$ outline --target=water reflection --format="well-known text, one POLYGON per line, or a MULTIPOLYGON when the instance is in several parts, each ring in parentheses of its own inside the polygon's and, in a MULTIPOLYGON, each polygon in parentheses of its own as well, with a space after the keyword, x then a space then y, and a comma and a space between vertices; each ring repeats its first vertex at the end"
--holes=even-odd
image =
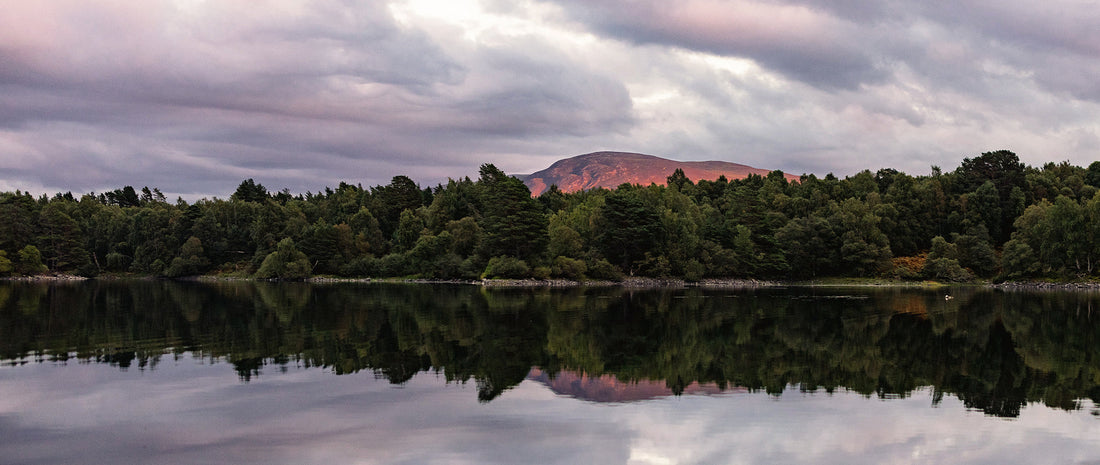
POLYGON ((244 382, 273 369, 322 367, 338 375, 369 370, 395 384, 405 383, 421 372, 434 372, 451 382, 473 382, 479 400, 487 402, 530 377, 583 399, 624 401, 673 394, 740 389, 780 394, 793 388, 804 392, 848 390, 882 398, 906 398, 917 392, 931 392, 931 404, 953 395, 964 407, 997 416, 1016 417, 1030 401, 1068 410, 1081 408, 1081 399, 1100 400, 1100 333, 1091 311, 1100 306, 1097 294, 1000 292, 976 288, 952 289, 953 300, 944 300, 942 291, 903 289, 628 290, 613 288, 573 289, 485 289, 473 286, 383 285, 316 285, 285 283, 185 283, 150 281, 53 284, 0 283, 0 358, 11 364, 75 360, 109 364, 124 370, 155 370, 161 362, 190 355, 209 362, 229 362, 244 382))
POLYGON ((533 368, 526 379, 545 385, 554 393, 563 396, 600 403, 623 403, 657 399, 675 395, 713 395, 748 391, 744 389, 724 389, 713 383, 704 384, 696 382, 689 385, 678 394, 674 393, 663 381, 643 380, 621 381, 615 375, 605 374, 597 376, 565 370, 554 373, 548 373, 538 368, 533 368))

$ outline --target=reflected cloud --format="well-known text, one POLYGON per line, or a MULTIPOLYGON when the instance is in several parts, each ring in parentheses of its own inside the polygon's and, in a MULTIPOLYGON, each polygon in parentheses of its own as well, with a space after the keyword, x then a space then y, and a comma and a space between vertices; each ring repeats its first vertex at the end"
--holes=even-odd
POLYGON ((0 407, 0 455, 19 463, 124 463, 229 461, 235 463, 526 463, 689 464, 792 463, 1072 463, 1100 459, 1100 423, 1085 412, 1063 413, 1039 406, 1026 407, 1019 418, 1009 422, 964 409, 952 398, 939 408, 929 408, 932 394, 926 390, 907 399, 879 400, 848 392, 807 394, 794 389, 778 397, 756 392, 733 396, 664 397, 623 404, 598 404, 556 395, 541 382, 525 381, 490 404, 478 403, 470 385, 448 383, 437 375, 419 374, 398 389, 368 374, 334 376, 321 370, 292 370, 241 385, 220 366, 185 360, 163 366, 155 372, 121 374, 107 365, 33 365, 0 369, 0 398, 10 399, 0 407), (59 375, 82 378, 84 383, 57 383, 59 375), (45 392, 53 402, 22 402, 37 397, 45 392))

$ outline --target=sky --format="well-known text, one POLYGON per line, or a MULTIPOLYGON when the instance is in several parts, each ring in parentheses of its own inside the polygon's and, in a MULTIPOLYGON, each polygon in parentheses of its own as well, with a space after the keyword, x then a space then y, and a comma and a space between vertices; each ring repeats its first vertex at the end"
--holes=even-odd
POLYGON ((1100 158, 1100 13, 1094 0, 930 0, 926 1, 782 0, 302 0, 41 0, 9 2, 0 10, 0 191, 22 190, 37 193, 105 191, 128 185, 157 187, 173 198, 227 197, 243 179, 252 178, 272 190, 315 191, 344 182, 372 187, 404 174, 426 187, 453 178, 476 177, 479 165, 490 162, 510 174, 532 173, 566 157, 603 150, 640 152, 683 161, 721 160, 790 173, 847 176, 865 169, 895 168, 914 175, 929 174, 933 165, 952 171, 965 158, 1007 148, 1029 165, 1066 161, 1082 167, 1100 158))

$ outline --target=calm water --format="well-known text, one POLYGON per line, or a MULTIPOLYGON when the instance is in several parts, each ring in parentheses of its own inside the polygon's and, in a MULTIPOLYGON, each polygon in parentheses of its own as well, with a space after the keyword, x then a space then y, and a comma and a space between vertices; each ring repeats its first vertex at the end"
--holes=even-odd
POLYGON ((249 283, 90 282, 50 285, 0 282, 0 463, 283 463, 290 464, 395 463, 728 464, 754 463, 1100 463, 1100 294, 1006 292, 967 288, 943 290, 889 289, 639 290, 605 289, 534 290, 422 285, 320 285, 249 283))

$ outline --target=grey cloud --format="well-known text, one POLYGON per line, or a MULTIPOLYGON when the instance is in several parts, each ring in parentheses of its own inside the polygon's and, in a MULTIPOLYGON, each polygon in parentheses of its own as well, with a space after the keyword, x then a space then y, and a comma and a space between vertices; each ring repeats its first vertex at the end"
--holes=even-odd
POLYGON ((895 50, 896 56, 943 85, 950 87, 968 83, 967 91, 980 93, 980 87, 997 88, 995 81, 1003 78, 997 71, 1015 71, 1018 79, 1037 83, 1044 90, 1085 100, 1100 101, 1100 87, 1093 78, 1100 69, 1096 64, 1100 56, 1100 12, 1095 6, 1077 2, 1036 3, 1032 2, 995 2, 974 0, 961 2, 938 1, 913 3, 909 8, 906 24, 924 23, 938 28, 939 37, 910 37, 906 51, 895 50), (939 55, 929 62, 930 42, 934 40, 932 47, 952 47, 964 53, 953 56, 939 55), (991 64, 1005 69, 992 71, 991 64))
MULTIPOLYGON (((141 29, 86 45, 77 42, 84 37, 61 34, 71 39, 35 54, 8 53, 5 57, 23 78, 5 76, 0 85, 14 85, 68 94, 72 98, 98 104, 102 101, 275 113, 310 116, 308 105, 294 106, 298 101, 339 97, 363 97, 347 89, 356 85, 387 85, 412 93, 430 93, 431 85, 461 83, 463 69, 420 32, 399 30, 382 4, 371 4, 328 15, 308 9, 309 14, 283 24, 276 19, 269 23, 245 16, 230 23, 197 19, 161 19, 160 30, 141 29), (187 41, 182 42, 164 30, 185 29, 187 41), (144 46, 134 49, 129 41, 142 41, 144 46)), ((209 16, 244 12, 210 11, 209 16)), ((88 120, 102 116, 89 114, 88 120)), ((99 27, 110 28, 109 21, 99 27)), ((87 14, 94 18, 108 16, 87 14)))
POLYGON ((810 85, 831 89, 853 89, 864 83, 878 82, 887 77, 888 72, 883 65, 851 31, 849 22, 818 10, 800 5, 787 5, 746 2, 723 2, 715 0, 688 2, 664 2, 653 0, 622 1, 608 0, 560 0, 573 14, 576 19, 610 36, 635 43, 673 46, 722 55, 748 57, 777 72, 810 85))
MULTIPOLYGON (((18 162, 43 185, 83 191, 108 189, 127 184, 152 184, 167 192, 225 195, 244 177, 266 178, 269 183, 299 191, 331 185, 350 175, 365 184, 386 183, 393 174, 432 172, 430 181, 476 173, 475 159, 494 145, 531 137, 582 136, 620 130, 631 125, 630 98, 622 83, 583 67, 574 66, 547 41, 512 37, 506 45, 473 47, 449 53, 423 30, 398 24, 385 2, 310 3, 294 13, 256 11, 250 2, 224 2, 190 14, 181 11, 137 12, 83 3, 70 12, 52 12, 63 22, 55 39, 35 43, 33 33, 0 50, 0 128, 10 129, 6 137, 40 149, 45 156, 18 162), (88 30, 118 31, 86 42, 88 30), (102 149, 96 158, 79 149, 81 144, 102 149), (440 172, 440 167, 466 167, 471 172, 440 172), (110 164, 95 166, 97 158, 110 159, 110 164), (84 169, 81 176, 64 168, 84 169)), ((10 170, 8 182, 16 184, 27 176, 10 170)))
POLYGON ((1055 3, 972 1, 898 2, 857 2, 849 0, 805 1, 736 1, 700 0, 689 2, 659 2, 651 0, 617 1, 552 0, 564 6, 576 20, 609 37, 640 44, 665 45, 721 55, 745 57, 793 80, 826 90, 852 90, 893 81, 900 66, 905 66, 943 86, 974 91, 990 85, 987 64, 991 61, 1014 67, 1023 74, 1033 73, 1037 82, 1053 92, 1065 92, 1076 98, 1097 101, 1100 86, 1094 78, 1100 53, 1100 10, 1086 3, 1055 3), (938 49, 953 47, 968 53, 954 56, 936 55, 938 49), (925 34, 930 28, 936 36, 925 34))
POLYGON ((1006 1, 978 0, 954 1, 936 0, 914 4, 914 9, 924 16, 960 29, 977 31, 991 40, 1022 45, 1035 51, 1065 50, 1078 54, 1096 56, 1100 51, 1100 30, 1096 27, 1100 19, 1100 11, 1087 2, 1053 2, 1041 3, 1013 0, 1006 1))
POLYGON ((631 102, 629 94, 620 82, 570 66, 570 62, 541 43, 507 50, 492 48, 481 50, 479 54, 493 82, 472 95, 463 96, 450 107, 456 114, 452 121, 469 129, 516 136, 526 136, 536 134, 560 134, 585 135, 621 129, 631 124, 631 102))

